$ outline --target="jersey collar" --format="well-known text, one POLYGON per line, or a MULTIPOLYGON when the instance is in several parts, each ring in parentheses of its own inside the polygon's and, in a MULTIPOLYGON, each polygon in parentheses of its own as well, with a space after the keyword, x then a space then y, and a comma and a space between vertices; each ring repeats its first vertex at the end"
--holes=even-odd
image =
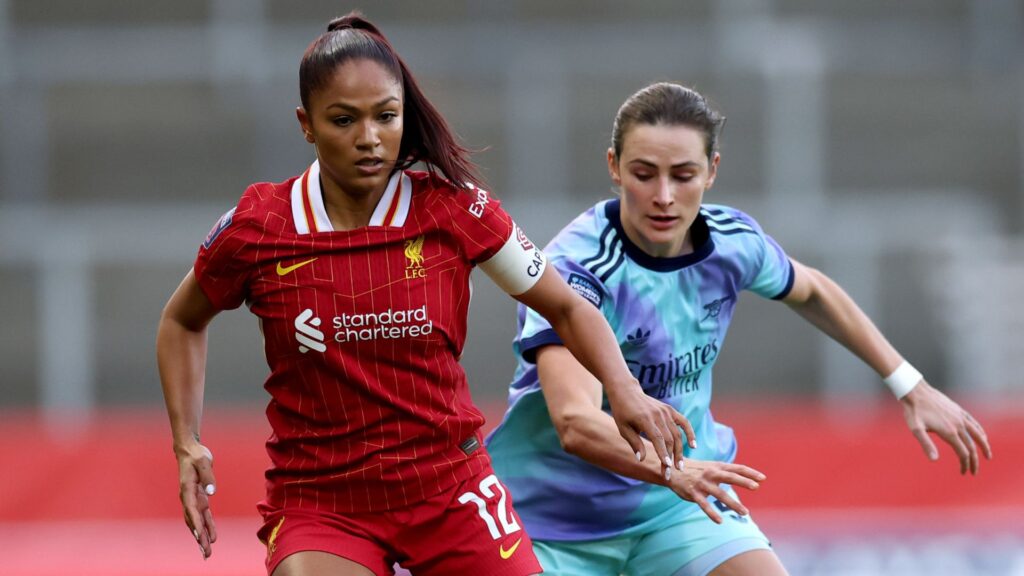
MULTIPOLYGON (((320 181, 319 161, 314 161, 312 165, 298 178, 293 183, 291 191, 291 205, 294 224, 298 234, 302 235, 314 232, 330 232, 334 230, 325 209, 320 181)), ((411 179, 402 171, 396 171, 390 178, 384 193, 378 203, 370 219, 369 226, 400 227, 404 225, 411 205, 412 187, 411 179)))
POLYGON ((675 257, 656 257, 649 254, 631 241, 624 231, 621 221, 620 210, 620 200, 616 198, 607 202, 605 206, 605 215, 613 226, 622 242, 624 251, 631 259, 644 268, 660 272, 678 270, 702 261, 714 251, 714 243, 709 231, 702 212, 699 212, 694 222, 691 226, 691 234, 696 247, 693 252, 675 257))

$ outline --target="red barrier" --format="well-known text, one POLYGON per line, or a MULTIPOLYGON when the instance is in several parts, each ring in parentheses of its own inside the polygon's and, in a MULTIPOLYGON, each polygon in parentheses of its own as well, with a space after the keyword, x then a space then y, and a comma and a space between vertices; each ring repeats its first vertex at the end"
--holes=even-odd
MULTIPOLYGON (((949 508, 1024 509, 1024 412, 975 411, 988 431, 996 455, 993 461, 983 461, 978 477, 960 476, 953 452, 942 444, 939 462, 929 462, 905 426, 897 403, 882 404, 879 410, 854 406, 831 412, 808 402, 724 403, 714 412, 717 419, 734 427, 740 442, 738 461, 762 470, 769 477, 759 492, 740 495, 752 509, 881 508, 949 508)), ((50 520, 180 518, 177 494, 177 472, 165 413, 158 409, 104 411, 88 426, 63 436, 51 434, 37 416, 15 413, 0 414, 0 459, 4 464, 0 479, 0 522, 50 520)), ((207 408, 203 429, 204 442, 214 451, 218 490, 213 506, 218 516, 255 517, 254 505, 263 495, 263 473, 268 461, 262 445, 269 434, 262 407, 213 407, 207 408)), ((485 405, 489 426, 499 422, 504 405, 485 405)))

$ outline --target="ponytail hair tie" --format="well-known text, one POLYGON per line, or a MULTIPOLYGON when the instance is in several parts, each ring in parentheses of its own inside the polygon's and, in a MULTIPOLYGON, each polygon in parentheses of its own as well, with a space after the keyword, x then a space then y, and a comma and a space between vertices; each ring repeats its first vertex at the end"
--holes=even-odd
POLYGON ((364 18, 361 12, 357 11, 353 11, 343 16, 334 19, 328 24, 327 31, 331 32, 349 29, 356 29, 366 31, 377 36, 382 36, 379 30, 371 23, 364 18))

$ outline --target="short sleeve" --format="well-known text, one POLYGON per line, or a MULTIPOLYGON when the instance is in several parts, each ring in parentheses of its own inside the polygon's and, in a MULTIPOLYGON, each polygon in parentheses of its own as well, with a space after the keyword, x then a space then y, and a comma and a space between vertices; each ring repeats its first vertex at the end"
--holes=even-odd
MULTIPOLYGON (((580 265, 573 260, 562 257, 552 257, 550 264, 574 291, 601 311, 608 321, 612 307, 610 295, 603 283, 586 268, 580 265)), ((562 340, 543 316, 527 307, 520 305, 524 314, 521 329, 519 333, 517 345, 520 354, 527 362, 536 363, 536 350, 547 345, 563 345, 562 340)))
POLYGON ((782 248, 770 235, 766 234, 752 217, 742 213, 738 213, 739 218, 752 227, 756 232, 758 241, 757 246, 759 254, 755 261, 757 266, 750 282, 745 288, 763 297, 776 300, 780 300, 787 296, 792 288, 794 277, 794 269, 788 257, 782 248))
POLYGON ((253 267, 247 256, 251 251, 247 249, 246 228, 247 215, 236 207, 228 211, 218 219, 200 247, 193 267, 196 278, 202 290, 217 309, 227 310, 237 308, 245 301, 248 290, 249 278, 253 267))
POLYGON ((500 250, 515 231, 515 224, 507 212, 502 208, 499 200, 491 196, 487 191, 475 187, 470 190, 450 193, 451 216, 453 230, 468 259, 472 262, 477 263, 488 260, 500 250))

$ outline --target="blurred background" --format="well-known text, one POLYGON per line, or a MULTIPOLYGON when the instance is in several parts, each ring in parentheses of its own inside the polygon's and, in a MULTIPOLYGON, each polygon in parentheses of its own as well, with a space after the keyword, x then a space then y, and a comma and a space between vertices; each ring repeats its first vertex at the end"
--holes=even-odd
MULTIPOLYGON (((495 193, 535 242, 544 244, 572 217, 611 193, 604 160, 614 115, 623 99, 651 81, 673 80, 699 89, 727 115, 718 182, 705 201, 735 205, 750 213, 795 257, 836 278, 930 381, 973 411, 988 429, 996 456, 975 479, 960 477, 952 452, 929 464, 903 423, 899 406, 871 371, 779 304, 746 296, 716 371, 716 417, 737 428, 741 460, 769 474, 762 491, 744 497, 793 574, 1024 574, 1024 398, 1020 378, 1024 344, 1024 3, 1019 0, 725 0, 618 2, 608 0, 396 1, 357 4, 320 0, 0 0, 0 463, 0 541, 8 574, 259 574, 264 553, 255 536, 262 485, 266 369, 255 318, 244 311, 223 314, 211 328, 203 439, 217 455, 221 541, 205 565, 180 520, 176 471, 155 363, 155 329, 162 306, 189 267, 206 232, 252 181, 282 181, 304 170, 314 157, 295 120, 298 59, 331 18, 358 7, 387 34, 426 92, 469 145, 495 193)), ((463 365, 490 428, 500 420, 513 367, 514 302, 478 274, 463 365)))

